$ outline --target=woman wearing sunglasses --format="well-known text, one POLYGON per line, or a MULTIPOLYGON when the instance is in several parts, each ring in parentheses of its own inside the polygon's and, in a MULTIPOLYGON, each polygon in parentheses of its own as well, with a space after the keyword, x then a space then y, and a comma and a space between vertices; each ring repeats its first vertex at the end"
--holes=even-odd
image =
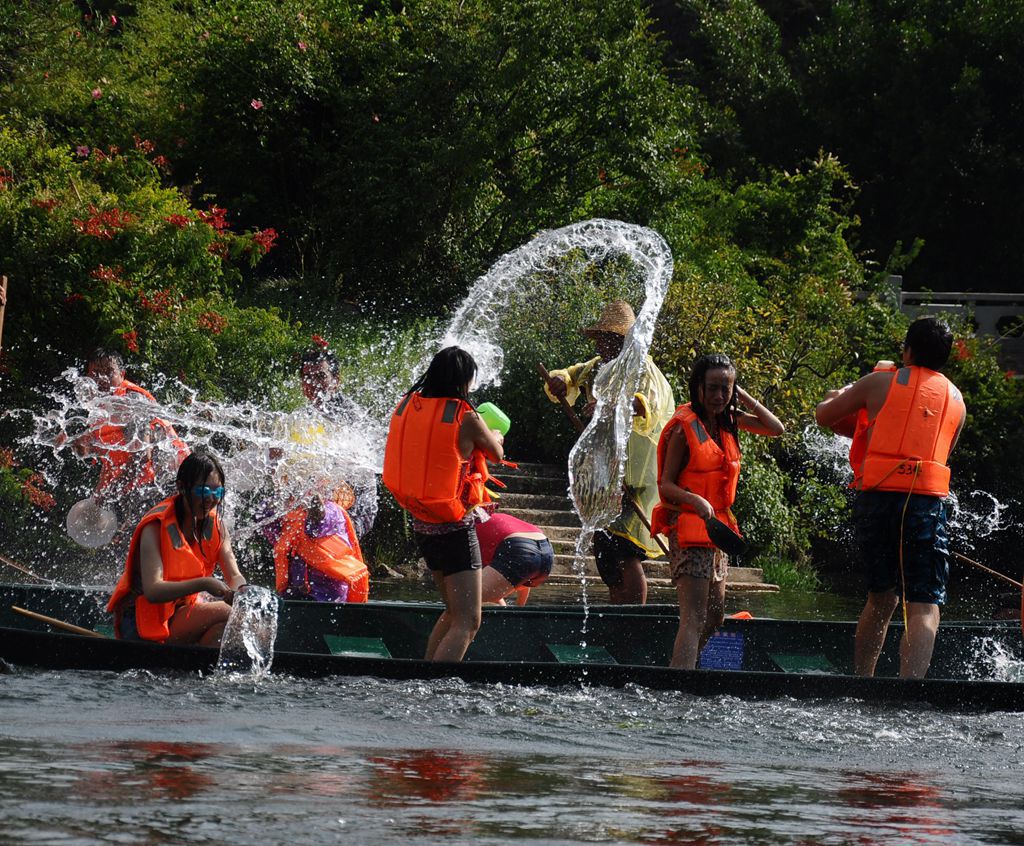
POLYGON ((196 451, 184 459, 176 475, 176 493, 156 505, 145 515, 134 532, 124 571, 106 609, 114 615, 117 638, 212 646, 218 645, 230 613, 233 594, 247 583, 238 568, 227 531, 218 516, 218 506, 224 496, 224 472, 217 458, 204 451, 196 451), (201 592, 217 598, 212 601, 200 601, 201 592), (219 565, 224 581, 212 574, 219 565))

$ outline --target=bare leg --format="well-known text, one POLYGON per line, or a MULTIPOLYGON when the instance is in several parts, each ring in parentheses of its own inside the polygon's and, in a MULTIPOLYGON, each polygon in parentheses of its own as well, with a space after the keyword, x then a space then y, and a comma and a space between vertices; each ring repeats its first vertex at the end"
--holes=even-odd
POLYGON ((709 580, 688 576, 682 576, 677 579, 676 586, 680 610, 679 628, 675 639, 670 667, 694 670, 699 652, 699 639, 707 623, 709 599, 709 580))
POLYGON ((612 604, 646 604, 647 586, 646 578, 642 565, 642 559, 638 557, 629 557, 622 560, 621 565, 623 578, 621 584, 614 586, 609 586, 609 596, 612 604))
POLYGON ((726 579, 717 582, 711 581, 708 588, 707 615, 701 635, 698 650, 698 655, 702 651, 711 637, 724 622, 724 606, 726 587, 726 579))
POLYGON ((447 630, 437 643, 432 659, 436 661, 461 661, 480 627, 481 619, 481 570, 467 570, 445 577, 445 600, 447 607, 446 613, 450 615, 450 624, 447 630))
POLYGON ((900 650, 900 678, 924 679, 929 667, 940 618, 940 609, 938 605, 927 603, 909 602, 908 607, 908 628, 901 641, 900 650))
POLYGON ((502 600, 517 589, 502 575, 489 566, 483 568, 481 575, 481 599, 483 603, 494 603, 502 600))
POLYGON ((899 600, 894 590, 882 592, 869 592, 866 604, 860 616, 856 630, 854 656, 855 673, 860 676, 873 676, 879 655, 882 649, 890 620, 899 600))
POLYGON ((218 646, 232 608, 227 603, 220 601, 213 602, 199 602, 179 608, 170 619, 168 643, 183 644, 198 644, 206 646, 218 646))
POLYGON ((425 660, 432 660, 438 644, 447 632, 451 624, 451 616, 449 612, 445 581, 441 571, 432 570, 431 574, 442 599, 446 606, 445 610, 438 619, 428 639, 425 660))

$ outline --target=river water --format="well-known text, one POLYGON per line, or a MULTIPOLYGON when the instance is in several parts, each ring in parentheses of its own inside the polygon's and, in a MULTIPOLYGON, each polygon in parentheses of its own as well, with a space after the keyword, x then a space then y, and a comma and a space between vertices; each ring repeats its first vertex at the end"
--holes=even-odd
POLYGON ((356 678, 310 681, 272 675, 258 682, 247 676, 22 671, 0 678, 0 843, 89 844, 567 843, 720 844, 1024 843, 1024 722, 1016 714, 952 714, 925 708, 892 708, 853 702, 742 701, 645 690, 519 688, 446 682, 393 682, 356 678))

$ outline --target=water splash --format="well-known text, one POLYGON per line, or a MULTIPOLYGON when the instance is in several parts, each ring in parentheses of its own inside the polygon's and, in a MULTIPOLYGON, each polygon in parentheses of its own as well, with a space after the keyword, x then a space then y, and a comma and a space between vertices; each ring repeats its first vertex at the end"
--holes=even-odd
POLYGON ((230 616, 222 637, 217 669, 226 672, 249 672, 255 680, 260 680, 269 673, 273 659, 278 620, 278 601, 276 595, 268 589, 252 585, 235 594, 230 616))
POLYGON ((570 486, 574 505, 586 530, 606 525, 620 513, 626 446, 632 423, 630 401, 642 376, 656 321, 672 275, 673 261, 670 249, 658 233, 646 228, 611 220, 595 219, 539 234, 534 240, 498 260, 491 269, 476 281, 443 335, 442 346, 456 344, 468 350, 477 361, 480 385, 499 384, 504 354, 496 339, 502 315, 514 296, 517 280, 528 278, 538 285, 543 277, 565 272, 567 260, 594 264, 619 256, 628 257, 642 280, 642 306, 617 358, 599 369, 593 388, 597 403, 595 412, 569 455, 570 486))
POLYGON ((1019 683, 1024 682, 1024 662, 1017 651, 1007 647, 1002 641, 992 637, 984 637, 975 639, 971 664, 974 671, 970 674, 970 678, 1019 683))
MULTIPOLYGON (((1019 505, 1014 499, 1001 500, 990 492, 976 489, 968 492, 958 491, 954 487, 947 498, 949 539, 957 550, 974 550, 979 540, 1007 530, 1017 525, 1014 517, 1019 505)), ((850 439, 835 434, 813 423, 805 428, 801 439, 806 454, 813 464, 819 477, 847 487, 854 479, 849 462, 850 439)), ((837 525, 828 528, 836 535, 847 531, 847 525, 837 525)))
POLYGON ((244 544, 260 530, 314 494, 333 496, 344 482, 352 488, 356 502, 353 515, 361 535, 372 525, 377 509, 377 475, 382 465, 384 431, 380 422, 354 402, 347 402, 338 413, 325 413, 309 405, 290 412, 269 410, 257 402, 200 401, 194 391, 176 380, 155 377, 151 383, 163 402, 153 403, 136 394, 117 396, 100 392, 95 382, 71 367, 42 392, 38 406, 48 410, 7 412, 27 416, 29 433, 20 439, 20 446, 40 457, 37 464, 49 487, 60 492, 59 510, 65 511, 73 501, 95 496, 97 464, 109 452, 127 453, 152 466, 152 478, 142 485, 111 484, 101 495, 117 511, 120 529, 105 557, 99 554, 89 559, 96 572, 82 575, 85 581, 110 582, 121 568, 132 529, 147 507, 173 492, 179 452, 167 429, 151 425, 154 419, 163 420, 193 450, 205 446, 217 454, 224 467, 228 494, 219 511, 227 526, 242 526, 234 534, 237 543, 244 544), (125 437, 107 446, 97 436, 103 426, 121 426, 125 437))

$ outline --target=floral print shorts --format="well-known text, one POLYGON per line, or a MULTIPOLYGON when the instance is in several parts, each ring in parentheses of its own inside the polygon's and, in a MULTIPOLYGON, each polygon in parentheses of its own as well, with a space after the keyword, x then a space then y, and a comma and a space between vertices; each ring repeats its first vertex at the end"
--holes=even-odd
POLYGON ((716 583, 726 579, 728 568, 728 556, 720 549, 712 547, 679 546, 673 532, 669 539, 669 560, 673 582, 684 576, 706 579, 716 583))

